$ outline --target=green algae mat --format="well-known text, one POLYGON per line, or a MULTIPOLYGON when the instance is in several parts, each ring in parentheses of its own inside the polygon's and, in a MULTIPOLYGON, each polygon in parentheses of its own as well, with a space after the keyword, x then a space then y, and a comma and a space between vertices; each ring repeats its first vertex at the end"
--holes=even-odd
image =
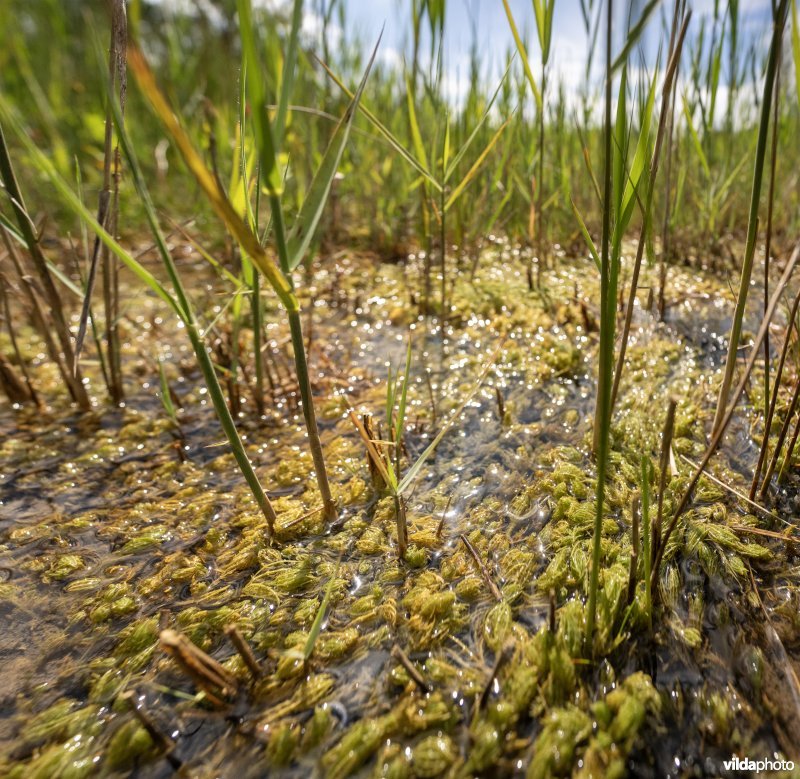
MULTIPOLYGON (((291 370, 288 330, 268 327, 272 401, 259 421, 245 402, 239 430, 280 519, 273 539, 229 452, 180 328, 155 299, 130 291, 123 324, 126 358, 139 364, 124 407, 78 415, 58 403, 39 414, 4 408, 0 414, 0 610, 0 775, 8 778, 118 776, 256 777, 683 776, 720 775, 734 752, 758 759, 796 759, 800 737, 800 700, 797 681, 800 632, 795 490, 787 486, 772 507, 753 506, 738 493, 758 454, 745 414, 735 423, 668 545, 652 609, 632 558, 643 490, 642 454, 657 464, 668 398, 678 401, 663 511, 668 512, 703 452, 721 359, 730 291, 725 284, 697 272, 675 270, 666 323, 637 308, 614 425, 595 645, 584 646, 595 488, 591 443, 597 340, 596 283, 582 261, 564 261, 534 293, 506 260, 511 250, 498 242, 472 284, 458 278, 447 322, 417 317, 401 268, 343 254, 314 277, 309 362, 338 519, 324 525, 291 370), (409 340, 412 358, 400 469, 406 471, 445 425, 447 431, 404 495, 409 548, 399 560, 394 499, 380 488, 349 410, 383 419, 388 369, 402 370, 409 340), (167 386, 174 414, 156 398, 167 386)), ((656 475, 644 470, 655 512, 656 475)), ((758 404, 759 382, 753 380, 749 402, 758 404)), ((36 362, 33 336, 22 344, 36 362)))

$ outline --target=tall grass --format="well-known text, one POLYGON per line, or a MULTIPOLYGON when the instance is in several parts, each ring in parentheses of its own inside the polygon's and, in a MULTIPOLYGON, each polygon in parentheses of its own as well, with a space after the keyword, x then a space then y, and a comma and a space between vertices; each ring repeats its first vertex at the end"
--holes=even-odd
POLYGON ((274 509, 259 480, 247 455, 228 407, 200 329, 194 309, 183 285, 161 229, 137 160, 123 126, 120 108, 116 109, 116 123, 119 140, 127 160, 162 262, 173 287, 172 294, 140 263, 126 250, 117 241, 89 211, 60 175, 51 160, 32 143, 5 103, 0 98, 0 114, 15 130, 17 137, 26 149, 36 167, 44 174, 72 212, 82 220, 135 276, 161 299, 184 324, 213 405, 237 463, 272 533, 277 519, 274 509))
MULTIPOLYGON (((613 2, 609 0, 606 7, 606 59, 605 82, 602 233, 600 252, 590 243, 591 254, 600 260, 600 338, 598 358, 598 378, 593 433, 593 447, 597 471, 596 503, 587 609, 587 647, 592 651, 601 560, 601 536, 605 507, 605 483, 608 471, 614 390, 613 382, 617 295, 621 261, 622 244, 626 229, 632 217, 645 167, 646 156, 649 145, 649 130, 655 91, 655 78, 651 81, 642 104, 639 134, 630 169, 626 170, 626 158, 632 135, 627 113, 627 58, 641 35, 655 6, 652 2, 645 6, 636 22, 630 27, 620 53, 612 60, 612 36, 613 2), (612 83, 617 70, 620 74, 615 122, 612 126, 612 83)), ((645 204, 643 218, 645 233, 649 220, 649 204, 645 204)))
MULTIPOLYGON (((446 216, 447 245, 459 242, 459 256, 485 241, 485 225, 497 225, 514 240, 555 236, 562 242, 575 232, 570 196, 591 228, 601 225, 600 209, 580 158, 583 145, 595 159, 602 148, 601 123, 594 121, 590 106, 597 96, 590 70, 581 97, 580 139, 551 60, 559 55, 552 43, 544 71, 518 54, 489 119, 481 126, 471 148, 483 150, 501 123, 513 114, 512 122, 485 158, 473 182, 469 209, 462 198, 446 216), (533 96, 534 120, 514 108, 525 90, 533 96), (542 85, 547 91, 540 111, 542 85), (539 182, 532 196, 531 178, 539 182)), ((725 230, 738 228, 749 194, 744 187, 754 136, 750 119, 733 108, 762 62, 741 31, 743 10, 721 3, 717 20, 693 21, 688 33, 683 67, 688 77, 675 94, 676 120, 665 139, 670 186, 667 198, 656 192, 655 206, 666 213, 676 236, 690 236, 698 248, 719 246, 725 230), (722 107, 721 86, 730 86, 728 104, 722 107), (692 121, 690 127, 683 112, 684 98, 692 121), (734 82, 729 85, 731 63, 735 63, 734 82)), ((0 75, 3 90, 19 106, 45 146, 53 151, 59 171, 66 176, 72 152, 101 145, 103 121, 97 94, 105 94, 92 55, 68 33, 87 24, 73 8, 54 3, 49 16, 38 6, 20 6, 22 40, 11 40, 12 25, 3 26, 0 75), (54 78, 50 67, 22 52, 33 49, 35 36, 47 38, 64 35, 58 59, 63 78, 54 78), (84 122, 59 123, 52 117, 68 100, 84 122), (84 82, 86 90, 68 95, 64 83, 84 82)), ((416 166, 386 149, 386 136, 369 130, 350 140, 361 170, 373 171, 369 178, 351 170, 336 186, 337 222, 357 244, 375 246, 390 256, 403 247, 439 239, 441 192, 416 166)), ((194 23, 180 15, 143 4, 130 20, 160 63, 159 82, 171 105, 187 110, 205 96, 216 110, 211 125, 220 151, 230 144, 239 110, 233 63, 239 60, 236 24, 226 18, 224 34, 217 34, 200 9, 194 23)), ((423 167, 440 179, 446 113, 450 113, 450 150, 459 149, 477 126, 494 89, 484 62, 472 68, 466 101, 456 108, 436 91, 435 64, 425 42, 445 24, 439 3, 429 19, 427 2, 416 3, 417 65, 408 64, 416 121, 430 164, 423 167)), ((313 46, 301 40, 297 44, 292 93, 301 97, 285 108, 290 124, 281 148, 291 158, 292 174, 285 181, 284 207, 289 211, 302 199, 324 147, 330 115, 342 114, 348 99, 319 71, 313 46)), ((366 88, 363 102, 404 149, 416 150, 403 69, 377 64, 366 88)), ((270 52, 258 74, 277 107, 295 10, 269 17, 259 10, 260 30, 270 52)), ((321 41, 325 63, 350 90, 359 82, 364 65, 353 38, 346 36, 338 47, 330 46, 329 34, 321 41)), ((150 168, 151 152, 161 138, 158 128, 141 109, 141 97, 132 90, 128 122, 146 169, 150 168)), ((775 221, 777 236, 798 219, 790 210, 790 181, 777 182, 775 221)), ((598 25, 590 19, 598 4, 586 4, 587 67, 596 56, 598 25)), ((157 186, 156 195, 178 214, 186 207, 172 187, 157 186)), ((781 135, 788 137, 798 126, 798 112, 795 106, 780 115, 781 135)), ((549 3, 542 3, 541 15, 530 5, 535 41, 539 36, 538 18, 547 22, 549 3)), ((328 29, 342 10, 340 4, 324 3, 328 29)), ((200 124, 187 128, 196 146, 204 139, 200 124)), ((546 23, 536 58, 547 48, 546 23)), ((473 161, 465 158, 455 176, 463 175, 473 161)), ((221 156, 223 180, 230 160, 221 156)), ((123 217, 136 205, 121 204, 123 217)), ((90 185, 95 186, 92 171, 85 171, 90 185)), ((556 4, 553 19, 563 12, 556 4)), ((19 0, 11 0, 11 15, 19 0)))
POLYGON ((781 42, 788 11, 788 0, 781 0, 775 9, 772 36, 763 87, 750 201, 746 241, 741 269, 739 289, 728 342, 728 348, 723 377, 720 387, 714 421, 712 427, 712 435, 719 431, 727 406, 728 398, 734 374, 741 335, 745 308, 750 287, 759 221, 759 208, 762 182, 765 165, 770 117, 781 42))
MULTIPOLYGON (((537 266, 536 274, 538 287, 540 279, 541 266, 545 263, 547 250, 545 229, 544 212, 545 193, 544 178, 546 150, 545 145, 546 105, 548 81, 548 65, 551 50, 555 0, 533 0, 534 17, 540 51, 541 73, 539 84, 535 80, 526 49, 519 32, 508 1, 503 0, 504 8, 523 67, 524 74, 534 96, 537 110, 538 142, 537 156, 538 170, 534 185, 536 196, 535 207, 532 198, 530 208, 531 218, 530 231, 535 241, 537 256, 536 260, 537 266)), ((532 283, 533 276, 529 274, 529 282, 532 283)))
MULTIPOLYGON (((684 41, 691 15, 691 11, 684 16, 679 28, 679 3, 676 3, 669 43, 669 59, 662 87, 662 98, 655 141, 645 185, 646 191, 642 207, 642 223, 632 273, 630 288, 614 375, 610 401, 612 414, 614 408, 625 363, 625 357, 636 297, 638 292, 640 272, 646 244, 653 225, 653 216, 654 198, 662 145, 672 94, 672 85, 677 73, 684 41)), ((640 143, 633 161, 630 177, 635 181, 641 176, 644 162, 644 154, 639 155, 639 149, 646 150, 651 118, 655 81, 655 76, 651 82, 640 132, 640 143)))
POLYGON ((611 379, 616 312, 614 308, 616 300, 615 290, 611 291, 612 273, 610 250, 611 229, 612 159, 612 32, 613 0, 607 0, 606 25, 606 49, 604 127, 603 203, 601 251, 600 349, 598 359, 598 390, 595 419, 595 451, 597 466, 596 506, 593 533, 592 554, 586 624, 586 641, 589 651, 592 651, 599 580, 602 525, 604 513, 605 485, 609 452, 611 379))
MULTIPOLYGON (((0 180, 15 218, 19 236, 30 257, 44 303, 48 311, 46 317, 36 291, 26 283, 34 306, 39 310, 41 322, 51 322, 55 338, 46 338, 51 359, 56 364, 74 402, 83 410, 88 410, 91 405, 76 359, 63 301, 54 281, 50 268, 40 245, 40 241, 26 205, 26 201, 17 179, 3 130, 0 124, 0 180)), ((20 278, 24 283, 24 274, 18 266, 20 278)))
POLYGON ((330 488, 314 408, 299 306, 293 273, 303 261, 309 249, 348 138, 353 118, 375 55, 374 51, 357 91, 336 129, 291 229, 287 228, 281 196, 283 188, 280 155, 289 99, 291 93, 299 27, 301 0, 297 0, 275 123, 268 115, 266 86, 261 76, 261 65, 249 1, 242 0, 238 5, 244 60, 243 73, 247 73, 247 92, 253 111, 252 115, 262 181, 269 200, 274 241, 279 260, 278 266, 269 258, 258 236, 233 207, 213 174, 207 167, 159 89, 145 59, 136 48, 131 53, 131 66, 140 87, 180 150, 185 162, 210 203, 246 254, 271 285, 284 308, 291 335, 298 383, 309 442, 325 519, 332 520, 337 512, 330 488))

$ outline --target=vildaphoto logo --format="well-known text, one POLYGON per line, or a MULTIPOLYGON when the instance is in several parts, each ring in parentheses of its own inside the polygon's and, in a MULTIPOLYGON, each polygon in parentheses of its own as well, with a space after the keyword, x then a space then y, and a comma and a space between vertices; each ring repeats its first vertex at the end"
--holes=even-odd
POLYGON ((790 771, 794 769, 794 762, 787 760, 778 760, 762 759, 756 760, 746 757, 733 756, 732 758, 723 762, 723 767, 729 771, 748 771, 758 773, 768 771, 790 771))

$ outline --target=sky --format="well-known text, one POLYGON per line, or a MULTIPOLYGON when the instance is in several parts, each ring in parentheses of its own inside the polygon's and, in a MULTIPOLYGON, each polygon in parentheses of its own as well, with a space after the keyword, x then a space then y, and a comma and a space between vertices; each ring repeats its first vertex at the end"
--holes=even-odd
MULTIPOLYGON (((499 81, 505 68, 507 52, 515 48, 501 0, 447 0, 444 48, 444 91, 451 103, 458 108, 468 88, 470 49, 476 35, 484 79, 493 84, 499 81)), ((332 44, 344 34, 351 43, 357 41, 369 55, 383 27, 384 32, 378 55, 379 61, 400 68, 411 58, 411 0, 343 0, 345 11, 345 30, 338 29, 336 18, 329 32, 332 44)), ((568 103, 575 107, 579 100, 579 90, 585 83, 587 53, 590 45, 580 8, 580 0, 556 0, 550 63, 551 84, 563 83, 568 103)), ((765 52, 771 28, 771 0, 739 0, 741 49, 746 50, 752 41, 758 41, 765 52)), ((640 51, 649 67, 653 66, 662 37, 662 16, 671 14, 674 0, 662 0, 661 7, 651 19, 641 41, 641 48, 631 57, 632 69, 640 62, 640 51)), ((537 78, 539 53, 535 30, 532 0, 508 0, 518 27, 528 45, 528 53, 537 78)), ((330 0, 304 0, 304 29, 308 42, 318 41, 321 24, 317 10, 330 0)), ((694 14, 688 36, 696 35, 703 17, 710 23, 715 0, 688 0, 694 14)), ((632 4, 635 19, 646 0, 637 0, 633 3, 615 2, 616 27, 620 36, 624 33, 626 16, 632 4)), ((199 6, 209 8, 208 0, 149 0, 190 14, 199 6)), ((721 112, 727 101, 727 57, 724 57, 717 106, 721 112)), ((262 5, 274 9, 291 7, 293 0, 252 0, 254 6, 262 5)), ((600 80, 604 48, 600 41, 594 57, 595 66, 591 77, 600 80)), ((742 92, 743 104, 752 103, 748 85, 742 92)), ((592 0, 595 10, 603 5, 603 0, 592 0)), ((720 7, 726 7, 726 0, 719 0, 720 7)), ((421 50, 429 51, 426 43, 421 50)))
MULTIPOLYGON (((445 25, 445 51, 446 89, 451 100, 457 104, 466 87, 469 73, 469 55, 475 29, 486 76, 493 81, 498 80, 504 69, 506 52, 514 46, 501 0, 448 0, 445 25)), ((382 61, 401 63, 404 55, 409 59, 411 50, 410 19, 411 0, 345 0, 348 37, 357 37, 366 49, 372 47, 385 23, 385 29, 379 56, 382 61)), ((589 45, 578 0, 556 0, 551 61, 556 81, 562 81, 570 93, 584 82, 587 52, 589 45)), ((771 0, 740 0, 742 38, 766 38, 771 22, 771 0)), ((533 63, 538 60, 532 0, 509 0, 518 28, 528 33, 529 55, 533 63)), ((657 10, 641 43, 650 65, 657 55, 661 22, 657 10)), ((714 0, 690 0, 689 4, 693 11, 692 30, 698 30, 700 17, 713 14, 714 0)), ((307 0, 307 29, 312 30, 315 25, 313 12, 314 0, 307 0)), ((622 15, 617 26, 622 31, 629 3, 616 2, 616 7, 622 15)), ((670 14, 673 6, 671 0, 664 0, 661 7, 670 14)), ((594 58, 601 64, 602 52, 598 51, 594 58)), ((727 75, 722 73, 723 90, 727 75)), ((601 0, 594 0, 595 8, 601 0)))

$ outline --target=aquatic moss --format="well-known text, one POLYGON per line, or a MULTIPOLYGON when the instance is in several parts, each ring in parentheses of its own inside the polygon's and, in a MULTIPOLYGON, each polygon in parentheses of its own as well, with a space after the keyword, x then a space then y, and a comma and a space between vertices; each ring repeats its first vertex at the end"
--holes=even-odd
POLYGON ((96 773, 97 767, 96 755, 92 747, 91 741, 79 741, 74 743, 58 744, 47 747, 27 764, 19 764, 11 769, 7 775, 7 779, 51 779, 55 777, 62 779, 84 779, 96 773))
POLYGON ((313 562, 310 558, 306 558, 290 566, 276 572, 271 579, 272 585, 277 589, 286 593, 295 593, 305 589, 312 585, 316 580, 312 570, 313 562))
POLYGON ((412 568, 417 569, 423 568, 426 564, 428 560, 428 555, 426 549, 414 543, 408 546, 404 559, 407 564, 412 568))
POLYGON ((526 772, 527 779, 549 779, 549 777, 566 776, 570 775, 575 761, 576 752, 592 732, 592 719, 587 713, 574 706, 552 710, 545 718, 543 728, 534 745, 534 756, 526 772))
POLYGON ((356 547, 361 554, 368 555, 374 555, 383 554, 388 551, 389 545, 387 537, 383 530, 379 526, 371 525, 366 528, 361 536, 356 542, 356 547))
POLYGON ((352 774, 372 756, 386 736, 395 730, 398 723, 397 714, 391 713, 380 717, 363 719, 351 726, 338 743, 324 754, 322 758, 322 766, 326 775, 332 779, 342 779, 352 774))
POLYGON ((483 638, 489 648, 493 652, 497 653, 508 636, 513 622, 513 618, 511 606, 504 600, 493 605, 489 610, 486 615, 483 626, 483 638))
POLYGON ((287 766, 291 761, 300 739, 300 729, 295 723, 283 722, 274 726, 271 730, 266 752, 269 765, 277 767, 287 766))
POLYGON ((129 670, 124 673, 115 667, 110 668, 103 673, 93 677, 90 682, 89 701, 93 703, 109 704, 115 701, 120 693, 124 691, 133 673, 140 671, 150 660, 153 653, 148 651, 146 659, 142 656, 140 661, 126 664, 129 670))
POLYGON ((491 721, 481 720, 471 730, 471 742, 469 754, 460 776, 467 777, 487 770, 492 766, 496 765, 502 754, 502 742, 501 733, 491 721))
POLYGON ((153 526, 135 535, 124 544, 121 550, 121 554, 128 555, 132 555, 139 554, 159 546, 172 538, 172 531, 168 528, 164 526, 153 526))
POLYGON ((650 677, 643 673, 637 672, 626 678, 622 684, 607 695, 604 700, 593 704, 592 710, 597 726, 586 751, 578 775, 588 777, 600 774, 611 777, 622 777, 626 775, 626 758, 636 741, 647 716, 657 716, 660 710, 660 699, 652 684, 650 677))
POLYGON ((340 659, 353 650, 359 639, 359 631, 355 628, 347 628, 340 631, 330 632, 323 633, 316 642, 314 652, 314 656, 324 661, 340 659))
POLYGON ((79 555, 73 554, 66 554, 57 557, 42 578, 46 581, 60 581, 70 576, 85 566, 85 562, 79 555))
POLYGON ((660 710, 660 700, 648 675, 638 672, 626 678, 621 685, 591 706, 591 713, 573 705, 553 709, 546 715, 543 728, 534 745, 534 755, 527 772, 529 779, 574 775, 587 778, 593 776, 621 777, 626 774, 625 761, 637 738, 648 714, 657 715, 660 710))
MULTIPOLYGON (((334 491, 345 524, 325 527, 313 512, 319 501, 306 464, 283 466, 286 494, 275 499, 282 528, 270 545, 264 522, 237 478, 230 454, 209 458, 208 411, 186 408, 191 462, 178 464, 167 424, 149 424, 149 413, 125 415, 125 455, 108 428, 86 433, 86 449, 56 474, 75 483, 91 478, 75 468, 106 468, 108 460, 142 451, 142 458, 123 462, 105 477, 103 510, 59 511, 40 523, 3 534, 3 551, 19 559, 26 545, 39 555, 14 578, 13 598, 27 608, 29 595, 16 581, 59 592, 72 633, 80 630, 89 650, 104 647, 82 670, 93 720, 76 704, 68 717, 80 724, 81 746, 75 748, 68 730, 45 733, 23 766, 41 772, 85 771, 85 759, 104 757, 126 722, 135 741, 142 736, 115 696, 129 683, 175 684, 175 670, 154 653, 159 618, 167 619, 248 682, 249 674, 221 632, 229 621, 239 626, 268 673, 236 705, 265 724, 264 765, 291 764, 309 749, 322 749, 340 776, 377 759, 372 772, 401 776, 490 774, 524 763, 552 712, 574 706, 597 724, 579 743, 566 771, 578 774, 581 759, 599 775, 614 775, 639 735, 640 691, 620 702, 597 691, 624 689, 626 679, 617 654, 587 665, 584 604, 595 506, 589 436, 576 446, 555 445, 588 432, 587 382, 541 382, 559 371, 586 371, 585 357, 594 347, 593 336, 575 335, 583 317, 572 302, 574 280, 548 278, 555 301, 548 307, 511 274, 495 282, 491 296, 474 298, 457 277, 454 299, 492 312, 492 322, 471 323, 462 310, 453 313, 452 353, 443 358, 441 375, 434 376, 441 418, 470 386, 481 361, 472 346, 509 327, 514 337, 498 362, 511 420, 502 428, 490 393, 481 394, 448 439, 447 457, 431 459, 408 506, 412 560, 399 563, 391 545, 396 523, 391 497, 371 505, 363 450, 335 401, 323 431, 334 491), (428 707, 416 686, 391 687, 380 660, 395 641, 408 650, 440 697, 428 707), (299 658, 329 577, 336 575, 332 608, 310 663, 299 658), (457 537, 466 532, 503 593, 504 603, 495 604, 457 537), (526 625, 545 621, 549 590, 555 590, 557 632, 529 634, 526 625), (79 556, 84 564, 57 580, 48 576, 67 555, 79 556), (352 761, 345 741, 352 728, 364 728, 366 743, 349 742, 358 754, 352 761), (334 666, 316 693, 305 684, 334 666), (346 706, 350 724, 339 732, 339 701, 346 706), (372 722, 387 718, 373 746, 372 722), (439 538, 439 518, 453 498, 439 538), (503 660, 494 680, 489 675, 500 654, 503 660), (350 698, 354 677, 362 691, 350 698)), ((682 361, 683 349, 646 322, 630 349, 621 393, 602 539, 603 570, 596 655, 601 655, 644 626, 641 581, 630 609, 625 604, 630 546, 630 503, 643 450, 657 458, 661 419, 653 410, 669 379, 684 396, 678 412, 676 451, 695 452, 703 445, 704 400, 696 371, 682 361)), ((732 498, 704 480, 669 546, 661 581, 666 617, 655 614, 656 639, 688 659, 702 625, 739 625, 742 599, 731 589, 728 607, 710 587, 707 600, 687 595, 692 575, 745 576, 748 560, 769 560, 750 537, 707 529, 751 522, 738 514, 732 498)), ((304 449, 303 432, 274 409, 261 429, 241 422, 249 441, 271 438, 264 446, 246 445, 272 491, 278 463, 304 449)), ((363 304, 364 320, 380 321, 406 294, 393 267, 375 277, 380 296, 363 304)), ((425 384, 413 383, 407 442, 412 455, 434 428, 425 384)), ((365 409, 380 410, 385 389, 357 365, 347 379, 365 409)), ((737 683, 750 696, 761 689, 748 671, 749 653, 740 649, 737 683)), ((63 457, 60 431, 30 450, 39 458, 63 457)), ((797 605, 789 598, 773 613, 791 639, 797 605)), ((722 732, 721 702, 735 700, 722 692, 700 726, 722 732)), ((687 467, 679 460, 680 475, 667 486, 666 517, 686 483, 687 467)), ((241 741, 224 737, 213 746, 227 758, 241 741)), ((714 463, 726 482, 740 477, 722 457, 714 463)), ((322 354, 328 345, 324 329, 314 335, 322 354)), ((318 396, 323 403, 329 386, 320 375, 318 396)), ((716 735, 721 749, 740 737, 716 735)), ((596 289, 583 279, 579 298, 596 289)), ((162 715, 172 701, 152 703, 162 715)), ((768 555, 785 560, 777 543, 768 555)), ((0 442, 2 454, 15 448, 13 442, 0 442)), ((646 703, 645 722, 657 712, 646 703)))
POLYGON ((315 706, 312 716, 305 726, 302 738, 302 747, 304 751, 313 749, 323 742, 330 732, 333 726, 333 720, 329 706, 324 704, 315 706))
POLYGON ((122 724, 112 735, 104 755, 104 767, 111 771, 122 771, 131 769, 140 760, 145 759, 147 755, 154 753, 154 744, 149 734, 136 720, 131 719, 122 724))
POLYGON ((472 604, 484 595, 486 586, 484 581, 478 575, 470 575, 458 582, 455 588, 455 592, 458 598, 472 604))
POLYGON ((451 738, 445 734, 440 733, 426 737, 416 744, 411 751, 410 766, 414 776, 420 779, 432 779, 441 775, 449 769, 455 761, 457 754, 455 746, 451 738))
POLYGON ((425 571, 418 576, 414 585, 404 597, 402 603, 412 615, 416 614, 426 618, 444 617, 449 613, 455 601, 455 593, 449 589, 444 589, 444 581, 432 571, 425 571))
POLYGON ((77 714, 79 709, 79 702, 69 699, 61 699, 45 710, 35 715, 28 721, 26 729, 26 738, 33 742, 55 739, 63 739, 75 732, 75 727, 80 718, 77 714))

